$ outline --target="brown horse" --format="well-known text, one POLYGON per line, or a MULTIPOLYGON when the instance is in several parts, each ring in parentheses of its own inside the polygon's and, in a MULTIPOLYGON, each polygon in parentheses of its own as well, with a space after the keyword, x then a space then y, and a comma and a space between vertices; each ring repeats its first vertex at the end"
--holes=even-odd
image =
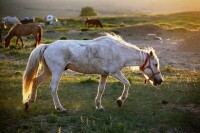
POLYGON ((103 28, 103 26, 101 22, 99 21, 101 20, 95 19, 91 19, 87 18, 85 22, 85 24, 89 29, 90 26, 94 26, 103 28))
POLYGON ((28 24, 17 24, 13 27, 10 30, 5 40, 5 47, 8 47, 10 44, 10 40, 15 36, 17 37, 16 44, 17 46, 19 38, 21 42, 22 43, 22 47, 24 47, 24 46, 21 36, 27 36, 32 34, 34 37, 36 42, 35 43, 35 47, 39 45, 41 41, 42 31, 42 27, 39 25, 32 23, 28 24))

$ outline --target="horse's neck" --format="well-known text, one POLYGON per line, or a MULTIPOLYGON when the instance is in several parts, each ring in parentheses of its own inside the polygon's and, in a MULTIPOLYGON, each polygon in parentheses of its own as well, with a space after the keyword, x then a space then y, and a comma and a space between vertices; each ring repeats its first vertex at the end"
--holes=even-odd
POLYGON ((9 40, 13 38, 15 35, 14 29, 13 29, 8 33, 7 38, 8 40, 9 38, 9 40))
POLYGON ((140 62, 139 66, 143 65, 147 57, 147 52, 145 51, 140 50, 140 62))
POLYGON ((128 66, 141 66, 144 62, 146 58, 146 52, 141 50, 133 49, 135 50, 126 51, 126 54, 130 55, 126 57, 128 57, 127 61, 125 65, 128 66))

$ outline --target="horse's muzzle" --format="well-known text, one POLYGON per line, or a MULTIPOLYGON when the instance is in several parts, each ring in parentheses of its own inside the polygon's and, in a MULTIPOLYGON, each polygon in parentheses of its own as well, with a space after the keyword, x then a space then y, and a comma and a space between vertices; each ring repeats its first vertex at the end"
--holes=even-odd
POLYGON ((163 81, 163 79, 158 80, 154 78, 153 83, 154 86, 156 86, 160 85, 163 81))

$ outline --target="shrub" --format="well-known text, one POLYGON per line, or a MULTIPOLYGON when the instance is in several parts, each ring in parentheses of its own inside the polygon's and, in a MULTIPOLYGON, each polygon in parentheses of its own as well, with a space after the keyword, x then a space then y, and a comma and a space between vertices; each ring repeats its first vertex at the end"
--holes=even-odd
POLYGON ((83 8, 82 8, 80 16, 96 16, 97 14, 95 10, 91 7, 85 7, 83 8))
POLYGON ((60 40, 67 40, 67 37, 63 36, 62 37, 61 35, 60 40))
POLYGON ((83 29, 79 29, 84 32, 85 31, 89 31, 89 29, 87 28, 81 28, 83 29))
POLYGON ((82 40, 89 40, 89 38, 85 37, 83 37, 82 40))

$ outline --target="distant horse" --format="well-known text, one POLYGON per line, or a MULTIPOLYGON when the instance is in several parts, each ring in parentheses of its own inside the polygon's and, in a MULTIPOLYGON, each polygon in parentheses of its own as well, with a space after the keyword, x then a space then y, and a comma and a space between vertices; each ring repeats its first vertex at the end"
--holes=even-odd
POLYGON ((87 18, 85 22, 85 24, 89 29, 90 26, 94 26, 103 28, 103 26, 101 22, 99 21, 101 20, 95 19, 91 19, 87 18))
POLYGON ((60 23, 56 17, 52 15, 47 15, 45 18, 45 22, 49 23, 51 25, 60 25, 60 23))
POLYGON ((11 28, 5 40, 5 47, 8 47, 10 44, 10 40, 15 36, 17 36, 16 45, 18 44, 18 43, 19 38, 22 44, 22 47, 24 47, 24 46, 21 36, 27 36, 32 34, 34 36, 35 40, 35 47, 40 44, 41 40, 42 32, 42 27, 39 25, 32 23, 28 24, 18 24, 11 28))
POLYGON ((2 20, 2 23, 5 23, 9 25, 9 24, 12 25, 18 24, 21 23, 19 19, 16 17, 6 16, 8 17, 4 17, 2 20))
POLYGON ((31 17, 26 17, 22 19, 20 19, 20 22, 23 24, 33 23, 35 21, 35 17, 33 16, 31 17))
POLYGON ((153 49, 146 50, 142 50, 137 47, 126 42, 119 36, 107 34, 108 35, 97 38, 93 40, 59 40, 54 42, 50 45, 46 44, 43 44, 34 49, 30 55, 27 65, 26 69, 23 76, 23 102, 25 106, 25 110, 27 110, 30 104, 35 101, 37 93, 37 86, 44 82, 52 76, 52 80, 50 86, 54 103, 56 109, 61 112, 65 110, 60 103, 57 93, 58 85, 63 72, 68 69, 78 72, 86 74, 100 74, 100 80, 97 95, 95 99, 96 109, 103 110, 103 107, 101 103, 101 98, 105 88, 106 80, 108 76, 112 76, 120 81, 124 84, 124 89, 121 96, 117 99, 117 103, 120 108, 128 96, 128 92, 130 84, 126 77, 125 77, 121 71, 124 67, 133 66, 140 66, 140 69, 148 80, 155 86, 160 85, 163 81, 161 73, 159 69, 159 61, 153 49), (44 70, 41 75, 37 76, 40 64, 42 64, 44 70))

